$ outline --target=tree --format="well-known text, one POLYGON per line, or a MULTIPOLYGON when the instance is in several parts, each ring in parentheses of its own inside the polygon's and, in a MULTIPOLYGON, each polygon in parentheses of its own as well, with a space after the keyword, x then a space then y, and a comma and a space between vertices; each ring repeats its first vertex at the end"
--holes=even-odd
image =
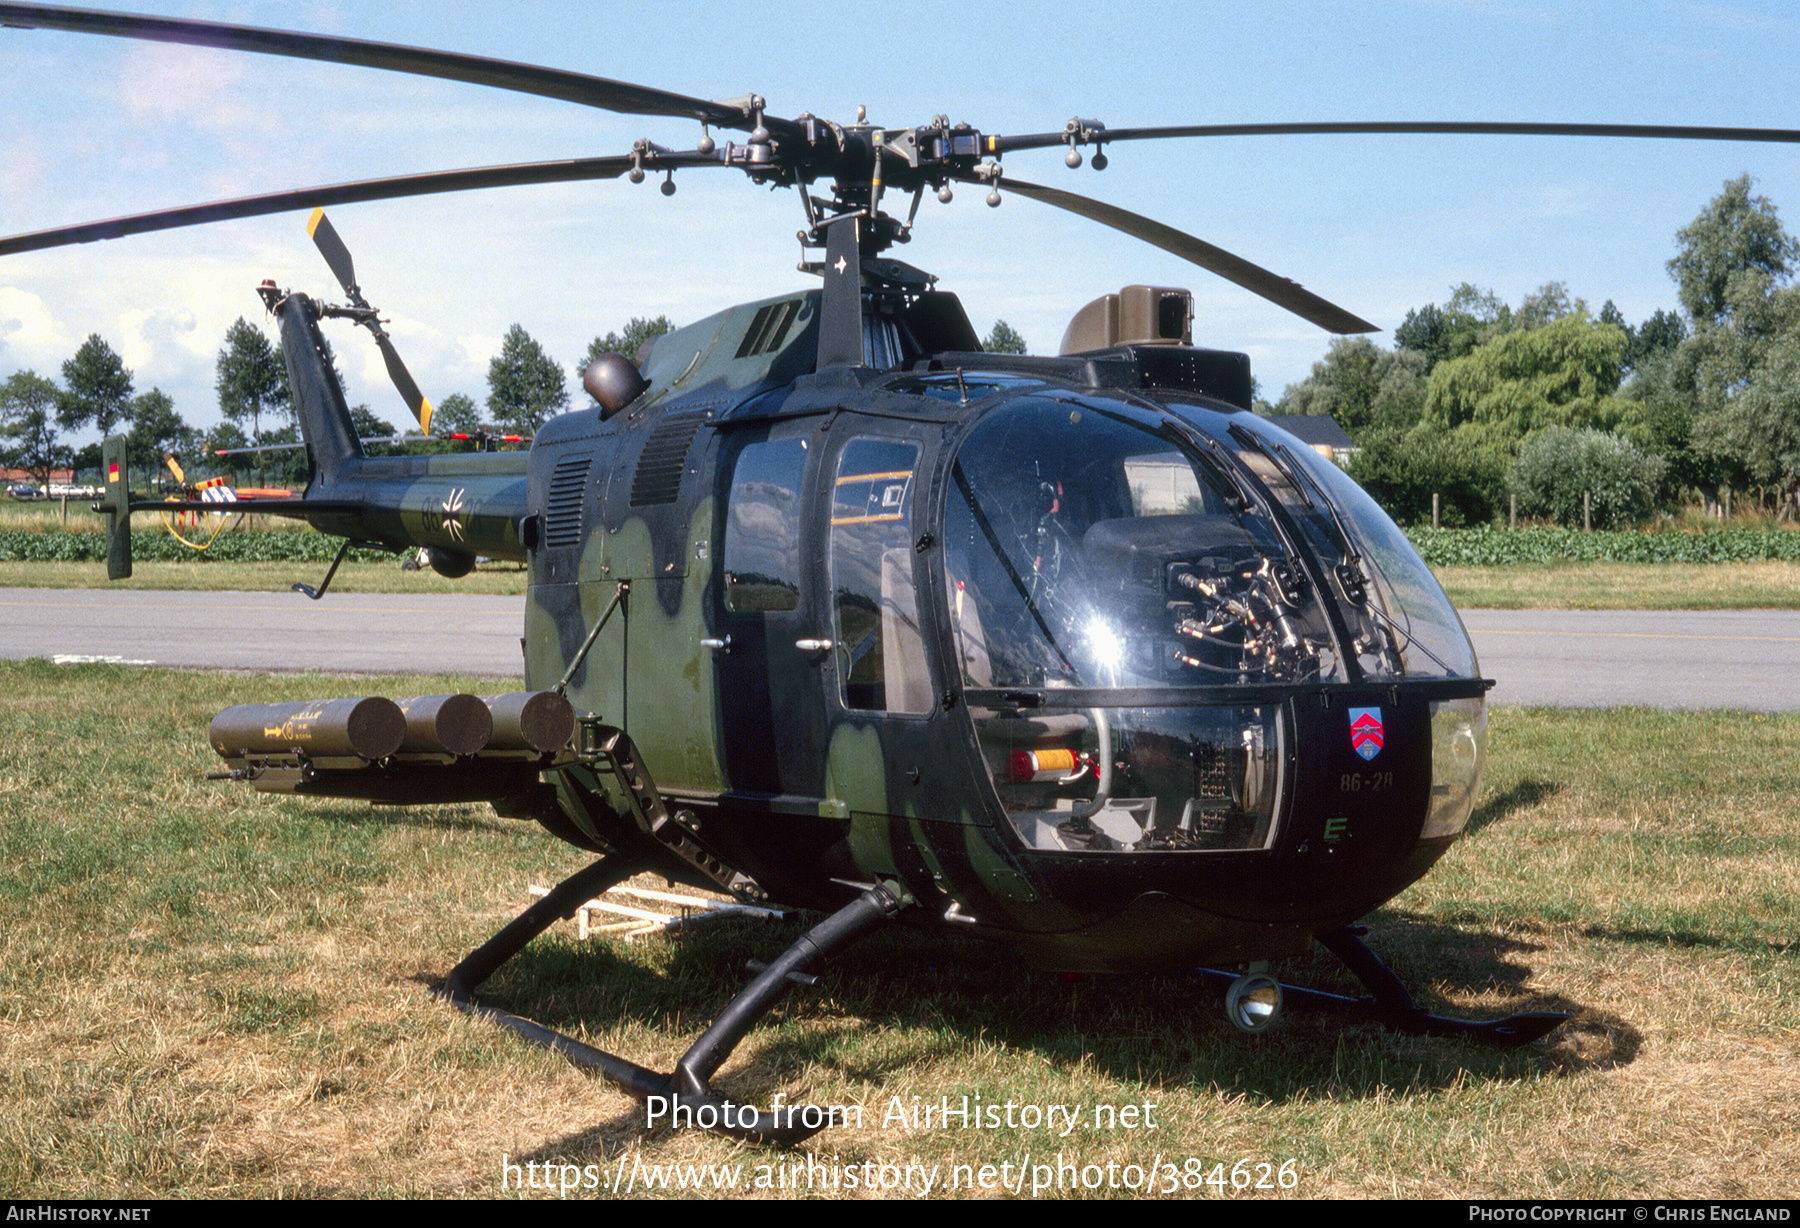
POLYGON ((1648 362, 1673 351, 1687 338, 1688 330, 1677 313, 1658 310, 1635 329, 1627 332, 1628 341, 1621 365, 1628 371, 1636 371, 1648 362))
MULTIPOLYGON (((390 421, 378 418, 366 404, 360 404, 349 409, 353 428, 360 440, 381 439, 390 439, 401 433, 390 421)), ((365 455, 376 456, 400 455, 401 449, 393 444, 372 444, 364 443, 365 455)))
POLYGON ((1570 298, 1566 285, 1560 282, 1549 282, 1525 297, 1517 310, 1511 313, 1511 330, 1519 330, 1539 328, 1577 312, 1586 312, 1586 305, 1582 300, 1570 298))
POLYGON ((1693 448, 1716 485, 1775 484, 1783 491, 1784 517, 1800 508, 1800 463, 1790 442, 1800 435, 1800 399, 1795 398, 1794 370, 1800 345, 1800 288, 1787 285, 1800 245, 1782 229, 1773 203, 1750 194, 1751 180, 1747 175, 1731 182, 1679 236, 1681 252, 1669 265, 1693 328, 1662 361, 1646 364, 1645 378, 1634 380, 1634 394, 1646 397, 1667 419, 1686 420, 1693 448))
POLYGON ((57 437, 56 410, 60 394, 55 384, 31 371, 18 371, 0 386, 0 463, 25 470, 41 485, 48 485, 51 470, 68 465, 72 462, 72 451, 57 437))
POLYGON ((250 458, 258 481, 263 484, 283 485, 296 489, 304 487, 310 479, 310 458, 303 446, 299 430, 295 425, 287 425, 280 428, 267 431, 262 435, 262 445, 266 450, 253 453, 250 458))
POLYGON ((1687 335, 1686 327, 1677 313, 1658 310, 1640 325, 1634 328, 1610 298, 1604 305, 1597 318, 1600 323, 1616 327, 1625 335, 1626 341, 1621 356, 1621 370, 1629 375, 1636 372, 1647 363, 1675 349, 1687 335))
POLYGON ((211 473, 221 473, 232 477, 234 482, 241 482, 253 467, 253 457, 244 450, 251 446, 250 440, 238 426, 230 422, 221 422, 202 438, 201 445, 207 463, 206 468, 211 473), (229 453, 221 457, 220 452, 229 453))
POLYGON ((1449 358, 1459 357, 1474 346, 1473 329, 1462 330, 1434 303, 1409 311, 1401 325, 1393 331, 1396 348, 1419 353, 1431 367, 1449 358))
POLYGON ((1027 346, 1022 336, 1003 320, 996 320, 991 332, 981 346, 985 352, 1023 355, 1027 353, 1027 346))
POLYGON ((461 393, 452 393, 436 406, 432 418, 435 433, 442 435, 473 433, 481 424, 480 409, 470 397, 461 393))
POLYGON ((91 334, 71 359, 62 365, 65 389, 58 397, 57 419, 65 429, 75 430, 91 423, 102 437, 112 434, 116 424, 129 420, 132 391, 132 374, 109 345, 96 334, 91 334))
POLYGON ((514 323, 504 340, 500 355, 491 361, 488 375, 489 391, 487 409, 491 420, 519 434, 532 434, 550 417, 568 407, 569 395, 560 367, 520 325, 514 323))
POLYGON ((646 341, 672 331, 674 327, 668 317, 660 315, 654 318, 633 317, 626 325, 623 331, 610 331, 603 336, 595 336, 575 373, 578 382, 582 379, 588 367, 597 359, 606 353, 619 353, 642 366, 641 350, 646 341))
POLYGON ((174 409, 172 399, 157 387, 133 399, 131 413, 132 429, 128 444, 128 456, 132 464, 149 471, 160 467, 164 453, 174 452, 178 456, 192 452, 198 437, 174 409))
POLYGON ((1445 310, 1455 315, 1465 316, 1476 321, 1481 327, 1508 330, 1513 326, 1511 309, 1492 291, 1464 282, 1453 288, 1445 310))
POLYGON ((264 443, 260 419, 262 414, 288 406, 289 396, 285 365, 279 352, 261 329, 241 317, 228 330, 216 367, 216 386, 221 416, 242 428, 248 421, 251 443, 264 443))
POLYGON ((1752 379, 1719 411, 1706 416, 1695 424, 1696 448, 1704 455, 1730 458, 1740 465, 1748 478, 1759 484, 1776 486, 1780 492, 1781 517, 1788 520, 1800 512, 1800 333, 1791 333, 1770 345, 1760 357, 1752 379))
POLYGON ((1554 424, 1643 431, 1638 406, 1617 396, 1625 337, 1617 327, 1590 319, 1580 308, 1539 328, 1505 332, 1463 357, 1441 363, 1431 374, 1426 414, 1438 424, 1511 453, 1531 433, 1554 424))
POLYGON ((1414 350, 1426 357, 1427 373, 1442 362, 1466 356, 1479 344, 1512 327, 1511 311, 1490 291, 1480 290, 1467 282, 1453 288, 1444 308, 1431 304, 1410 313, 1394 334, 1396 349, 1414 350))
POLYGON ((1346 470, 1399 523, 1430 523, 1432 495, 1440 496, 1440 522, 1453 527, 1491 521, 1503 508, 1505 457, 1492 447, 1479 444, 1474 446, 1426 420, 1408 429, 1396 426, 1377 427, 1364 435, 1346 470))
POLYGON ((1646 356, 1634 372, 1624 394, 1639 403, 1647 432, 1645 446, 1665 463, 1657 502, 1671 504, 1691 499, 1698 493, 1716 490, 1724 480, 1726 467, 1713 457, 1702 455, 1694 446, 1694 428, 1698 417, 1693 397, 1682 393, 1672 384, 1673 351, 1660 351, 1646 356))
POLYGON ((1508 487, 1518 495, 1520 511, 1525 515, 1547 517, 1568 528, 1584 524, 1584 495, 1593 525, 1605 529, 1624 529, 1644 520, 1653 509, 1664 466, 1662 459, 1614 433, 1554 425, 1525 442, 1508 474, 1508 487))
POLYGON ((1349 434, 1373 421, 1372 403, 1380 385, 1376 369, 1383 355, 1377 346, 1364 336, 1336 338, 1331 342, 1325 358, 1314 364, 1307 379, 1287 389, 1278 407, 1281 414, 1331 417, 1349 434))
POLYGON ((1771 286, 1784 282, 1800 249, 1781 226, 1775 206, 1764 196, 1751 196, 1753 181, 1747 174, 1726 183, 1724 189, 1690 225, 1677 234, 1681 251, 1667 265, 1678 286, 1681 305, 1696 324, 1722 322, 1732 311, 1731 281, 1747 273, 1760 273, 1771 286))

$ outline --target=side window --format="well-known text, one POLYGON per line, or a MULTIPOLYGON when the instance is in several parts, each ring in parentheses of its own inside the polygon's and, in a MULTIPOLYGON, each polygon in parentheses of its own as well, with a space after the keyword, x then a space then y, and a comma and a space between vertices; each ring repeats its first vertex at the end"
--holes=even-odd
POLYGON ((866 437, 849 440, 840 454, 832 495, 830 567, 838 661, 846 708, 923 715, 933 708, 932 690, 919 628, 911 529, 919 446, 903 441, 866 437))
POLYGON ((722 554, 725 608, 735 614, 792 611, 799 605, 800 579, 799 533, 802 484, 807 454, 804 440, 781 439, 748 444, 742 448, 734 465, 722 554))

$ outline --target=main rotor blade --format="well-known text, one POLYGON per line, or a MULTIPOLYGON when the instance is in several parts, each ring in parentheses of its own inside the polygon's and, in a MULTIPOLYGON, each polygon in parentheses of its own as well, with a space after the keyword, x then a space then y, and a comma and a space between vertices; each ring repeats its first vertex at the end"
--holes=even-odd
MULTIPOLYGON (((391 177, 301 189, 169 209, 8 237, 0 239, 0 256, 156 231, 325 206, 490 188, 617 178, 633 168, 636 158, 630 155, 518 164, 391 177)), ((644 155, 641 164, 646 171, 722 166, 717 156, 693 153, 644 155)))
MULTIPOLYGON (((1729 127, 1555 123, 1392 121, 1347 121, 1148 127, 1097 130, 1091 135, 1101 142, 1223 137, 1297 135, 1471 135, 1580 137, 1790 143, 1800 143, 1800 130, 1729 127)), ((1068 142, 1067 132, 992 137, 985 152, 1002 153, 1017 150, 1062 146, 1068 142)))
POLYGON ((1335 334, 1350 334, 1382 331, 1377 327, 1295 283, 1224 250, 1164 224, 1092 198, 1006 177, 998 184, 1002 191, 1013 191, 1101 223, 1149 243, 1220 276, 1335 334))
POLYGON ((48 29, 218 48, 366 67, 488 86, 628 114, 687 118, 730 129, 751 130, 756 120, 745 108, 584 74, 457 53, 339 37, 201 21, 43 5, 0 3, 0 25, 48 29))

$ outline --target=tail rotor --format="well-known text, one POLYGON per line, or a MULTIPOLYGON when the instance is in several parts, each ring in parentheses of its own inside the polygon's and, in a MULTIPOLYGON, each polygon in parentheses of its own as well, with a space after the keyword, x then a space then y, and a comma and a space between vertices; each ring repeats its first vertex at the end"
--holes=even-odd
POLYGON ((374 339, 393 384, 419 424, 421 430, 429 433, 433 407, 407 369, 381 324, 377 314, 364 297, 355 279, 352 255, 322 209, 314 209, 308 224, 308 231, 332 272, 344 290, 350 302, 349 309, 322 308, 320 313, 342 315, 367 328, 374 339))

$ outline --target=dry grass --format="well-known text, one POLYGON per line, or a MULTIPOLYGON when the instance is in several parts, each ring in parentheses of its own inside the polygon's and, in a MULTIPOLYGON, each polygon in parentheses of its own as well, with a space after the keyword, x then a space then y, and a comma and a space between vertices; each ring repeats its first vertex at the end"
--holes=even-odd
POLYGON ((1582 563, 1496 567, 1450 567, 1437 569, 1437 576, 1455 605, 1470 608, 1609 609, 1726 609, 1793 608, 1800 605, 1800 564, 1780 562, 1685 565, 1582 563))
MULTIPOLYGON (((831 1166, 978 1164, 1148 1165, 1155 1156, 1181 1166, 1296 1161, 1297 1194, 1310 1197, 1785 1197, 1800 1166, 1800 969, 1796 965, 1800 721, 1790 718, 1499 710, 1489 786, 1473 833, 1435 873, 1374 919, 1372 940, 1430 1006, 1472 1013, 1569 1008, 1580 1016, 1544 1042, 1510 1056, 1291 1012, 1270 1036, 1245 1039, 1221 1019, 1216 992, 1181 979, 1056 981, 993 948, 886 931, 853 948, 749 1037, 717 1081, 732 1099, 862 1105, 864 1123, 819 1135, 811 1154, 831 1166), (992 1104, 1155 1104, 1155 1130, 915 1129, 882 1120, 887 1107, 970 1095, 992 1104)), ((399 811, 264 797, 206 781, 205 719, 230 702, 337 694, 342 680, 239 676, 0 665, 0 1062, 0 1197, 500 1195, 505 1162, 571 1165, 576 1181, 672 1165, 738 1165, 744 1185, 806 1155, 742 1148, 704 1133, 645 1128, 639 1107, 556 1058, 442 1008, 426 987, 583 855, 479 807, 399 811)), ((665 1070, 741 982, 742 961, 791 941, 795 928, 730 924, 683 937, 576 944, 570 925, 537 941, 487 987, 492 1000, 665 1070)), ((1349 988, 1325 959, 1283 967, 1299 983, 1349 988)))
MULTIPOLYGON (((327 563, 289 562, 265 563, 161 562, 136 560, 131 579, 109 582, 102 564, 87 562, 0 562, 0 588, 123 589, 171 591, 287 592, 296 580, 317 586, 326 571, 327 563)), ((331 593, 451 593, 525 596, 529 578, 522 568, 507 564, 482 564, 467 576, 451 581, 429 570, 404 571, 398 561, 344 562, 331 582, 331 593)))
POLYGON ((20 502, 0 498, 0 530, 14 530, 37 531, 53 526, 66 527, 73 531, 100 531, 100 519, 89 511, 92 500, 69 500, 65 506, 63 500, 20 502))

